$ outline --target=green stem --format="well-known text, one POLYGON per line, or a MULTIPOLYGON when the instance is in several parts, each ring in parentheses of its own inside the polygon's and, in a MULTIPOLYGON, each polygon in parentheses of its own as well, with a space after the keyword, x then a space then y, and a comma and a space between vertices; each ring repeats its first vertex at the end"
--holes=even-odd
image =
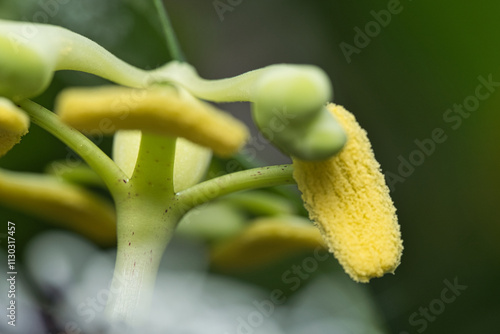
POLYGON ((106 309, 109 319, 116 321, 123 321, 129 325, 136 326, 140 325, 147 315, 161 258, 173 234, 174 229, 182 215, 175 205, 173 178, 176 139, 168 137, 142 133, 140 146, 134 171, 131 178, 119 196, 115 198, 117 214, 117 234, 118 244, 116 264, 112 285, 114 289, 106 309))
POLYGON ((104 152, 89 139, 81 133, 65 124, 52 112, 32 101, 28 100, 18 101, 18 105, 28 113, 34 122, 59 139, 83 158, 87 163, 103 180, 110 191, 113 195, 117 194, 123 187, 123 183, 127 181, 128 177, 123 172, 104 152))
POLYGON ((181 62, 185 62, 185 58, 180 47, 180 45, 177 38, 166 9, 162 0, 154 0, 154 3, 159 16, 160 22, 162 26, 168 48, 173 59, 181 62))
MULTIPOLYGON (((292 207, 298 208, 298 214, 305 216, 309 215, 308 214, 307 210, 304 208, 300 193, 298 192, 296 188, 286 187, 276 187, 268 190, 271 192, 277 194, 285 198, 288 202, 288 204, 293 203, 292 207)), ((238 153, 233 157, 246 169, 256 168, 264 164, 254 157, 251 159, 247 158, 243 153, 238 153)))
POLYGON ((128 196, 117 202, 117 231, 118 243, 116 264, 110 291, 112 291, 106 309, 107 316, 113 321, 124 322, 128 325, 135 327, 140 326, 148 316, 155 283, 160 263, 166 247, 171 239, 175 227, 181 216, 175 208, 169 209, 172 199, 165 196, 158 197, 151 193, 138 191, 133 184, 129 184, 128 196))
POLYGON ((120 59, 115 56, 101 46, 89 39, 65 29, 54 29, 49 26, 44 37, 50 40, 58 40, 59 44, 53 48, 57 55, 57 60, 54 71, 65 70, 81 71, 88 73, 104 78, 122 85, 138 88, 142 88, 149 85, 149 72, 131 65, 120 59))
POLYGON ((213 80, 209 80, 201 78, 193 66, 186 63, 181 63, 173 61, 157 69, 150 71, 150 82, 171 82, 181 86, 197 97, 211 101, 218 102, 252 101, 254 97, 255 82, 267 71, 275 65, 252 71, 230 78, 213 80))
POLYGON ((293 169, 292 165, 278 165, 251 169, 225 175, 198 184, 177 194, 179 205, 182 210, 187 211, 196 206, 220 197, 237 191, 261 188, 289 184, 295 184, 293 177, 293 169))

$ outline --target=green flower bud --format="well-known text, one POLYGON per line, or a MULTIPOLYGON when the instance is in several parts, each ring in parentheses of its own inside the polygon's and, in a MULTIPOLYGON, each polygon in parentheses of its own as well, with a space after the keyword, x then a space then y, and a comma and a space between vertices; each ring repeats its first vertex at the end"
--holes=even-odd
POLYGON ((19 100, 36 96, 43 92, 51 82, 54 72, 60 70, 71 70, 87 72, 107 79, 126 86, 137 87, 147 86, 150 82, 149 73, 128 64, 122 61, 91 40, 85 37, 58 26, 0 20, 0 95, 15 100, 19 100))
POLYGON ((336 154, 344 145, 346 141, 346 136, 342 128, 325 107, 331 96, 331 84, 324 72, 313 66, 301 66, 279 65, 266 72, 256 83, 256 88, 254 94, 253 116, 256 123, 264 135, 279 148, 288 154, 304 160, 323 160, 336 154))
POLYGON ((275 145, 287 154, 297 157, 303 160, 324 160, 338 153, 346 141, 346 136, 342 128, 331 114, 327 111, 326 106, 331 99, 332 86, 329 79, 325 73, 317 67, 308 65, 295 65, 287 64, 273 65, 245 73, 236 77, 216 80, 208 80, 200 78, 192 66, 182 63, 172 62, 150 73, 153 81, 174 83, 183 87, 196 97, 218 102, 246 101, 253 102, 253 115, 255 122, 265 136, 275 145))
POLYGON ((15 30, 10 32, 10 34, 2 34, 3 27, 0 23, 0 95, 14 100, 32 97, 37 95, 47 88, 52 78, 53 74, 51 60, 42 52, 35 47, 27 46, 27 40, 23 39, 15 30))

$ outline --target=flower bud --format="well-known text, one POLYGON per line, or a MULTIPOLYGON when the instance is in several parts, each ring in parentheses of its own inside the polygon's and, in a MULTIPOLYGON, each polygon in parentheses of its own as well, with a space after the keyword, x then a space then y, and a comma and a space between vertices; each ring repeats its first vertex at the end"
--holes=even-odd
POLYGON ((10 31, 10 34, 2 34, 3 26, 0 20, 0 95, 15 100, 33 97, 44 91, 48 86, 52 78, 53 72, 53 63, 50 59, 49 55, 38 48, 29 44, 29 40, 24 39, 15 31, 10 31))
POLYGON ((263 74, 255 84, 253 112, 254 120, 264 135, 286 154, 297 157, 303 160, 320 160, 325 159, 337 153, 343 146, 346 140, 343 129, 325 107, 327 102, 331 97, 331 84, 325 73, 314 66, 279 65, 271 68, 263 74))

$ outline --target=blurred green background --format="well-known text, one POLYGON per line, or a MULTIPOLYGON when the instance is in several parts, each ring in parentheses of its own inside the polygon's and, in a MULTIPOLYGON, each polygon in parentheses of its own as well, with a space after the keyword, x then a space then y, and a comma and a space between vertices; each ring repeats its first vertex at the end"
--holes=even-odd
MULTIPOLYGON (((460 123, 445 121, 451 107, 473 101, 481 78, 500 84, 500 48, 498 39, 500 2, 492 0, 474 2, 401 0, 360 2, 330 0, 326 1, 233 1, 221 0, 232 9, 217 14, 213 0, 165 1, 187 59, 207 78, 223 78, 274 63, 306 63, 321 66, 331 77, 335 92, 334 102, 343 105, 354 114, 368 133, 377 157, 386 175, 398 175, 402 159, 419 165, 396 181, 392 190, 403 234, 405 249, 401 265, 395 274, 374 281, 367 286, 374 298, 391 333, 492 333, 498 330, 500 265, 500 227, 497 213, 500 184, 499 126, 500 87, 492 85, 489 96, 470 109, 460 123), (436 311, 446 280, 467 286, 456 299, 428 320, 426 329, 410 320, 413 313, 432 306, 436 311), (416 141, 426 141, 438 127, 443 130, 446 140, 436 144, 431 154, 419 154, 416 141), (357 49, 347 57, 341 46, 348 44, 357 49), (376 16, 385 18, 383 24, 376 23, 376 16), (367 27, 367 38, 360 37, 367 27)), ((0 0, 0 17, 33 21, 47 19, 95 40, 121 58, 139 67, 153 69, 169 59, 154 12, 146 1, 128 0, 51 1, 58 7, 43 7, 39 1, 0 0)), ((69 151, 52 137, 33 125, 30 132, 17 147, 0 161, 1 168, 40 172, 52 159, 64 159, 69 151)), ((2 221, 17 221, 17 237, 25 242, 38 232, 49 227, 46 223, 1 206, 0 215, 2 221)), ((49 91, 36 100, 49 108, 57 91, 66 85, 91 85, 105 82, 83 74, 58 73, 49 91)), ((289 161, 270 146, 258 153, 265 162, 274 163, 289 161)), ((245 104, 229 104, 223 107, 249 122, 249 106, 245 104)), ((108 137, 102 144, 109 151, 110 141, 108 137)), ((421 314, 414 319, 426 319, 421 314)))

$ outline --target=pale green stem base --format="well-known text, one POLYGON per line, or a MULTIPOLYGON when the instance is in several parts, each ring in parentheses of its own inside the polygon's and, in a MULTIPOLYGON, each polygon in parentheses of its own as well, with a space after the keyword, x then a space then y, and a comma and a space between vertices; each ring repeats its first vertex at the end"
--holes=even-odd
POLYGON ((122 202, 117 205, 118 215, 118 246, 116 264, 111 289, 110 299, 106 308, 108 319, 114 322, 122 322, 135 327, 142 324, 148 314, 158 269, 165 249, 169 242, 175 227, 180 218, 180 214, 173 209, 164 208, 168 202, 164 200, 155 198, 144 193, 138 194, 134 192, 134 187, 130 187, 130 195, 122 202))
POLYGON ((181 216, 180 212, 172 204, 175 198, 173 187, 173 171, 176 139, 147 134, 143 134, 134 173, 119 196, 115 197, 118 218, 117 227, 118 246, 116 264, 112 285, 113 289, 106 311, 110 320, 120 322, 124 322, 129 325, 136 326, 141 324, 148 312, 160 261, 167 245, 181 216))

